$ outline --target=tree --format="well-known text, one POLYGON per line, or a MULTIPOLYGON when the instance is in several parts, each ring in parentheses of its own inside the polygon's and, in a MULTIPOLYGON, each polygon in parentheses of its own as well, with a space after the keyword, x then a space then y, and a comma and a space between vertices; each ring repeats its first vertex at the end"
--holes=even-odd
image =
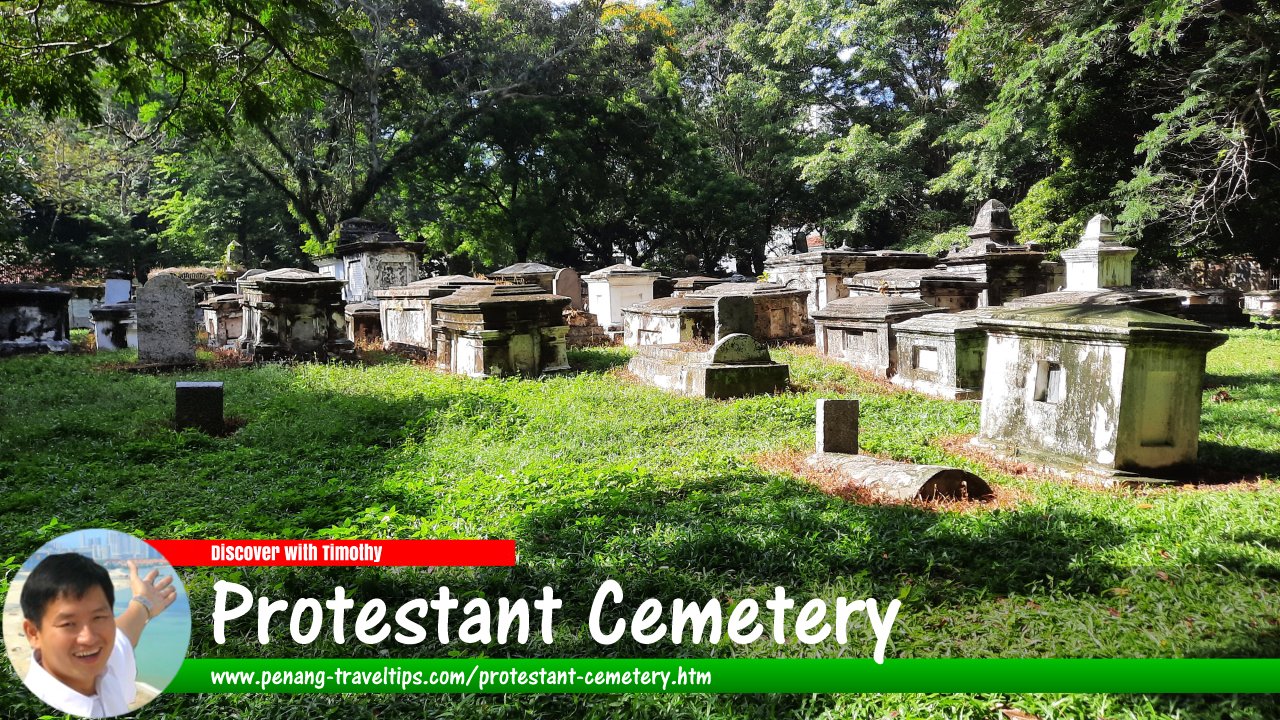
POLYGON ((1031 193, 1015 213, 1032 232, 1053 238, 1052 226, 1102 210, 1120 217, 1120 230, 1155 254, 1192 254, 1247 249, 1274 257, 1278 250, 1264 239, 1274 221, 1278 174, 1272 159, 1279 143, 1274 102, 1280 80, 1274 60, 1280 47, 1280 15, 1267 3, 1173 1, 1153 4, 1131 0, 1110 4, 967 0, 963 4, 949 58, 957 80, 984 89, 987 105, 963 141, 966 146, 953 167, 951 181, 1031 193), (1016 178, 1043 178, 1037 185, 1018 187, 1016 178))
POLYGON ((874 2, 787 0, 776 5, 770 15, 770 45, 775 61, 791 65, 795 89, 804 99, 808 115, 803 125, 813 141, 813 149, 794 160, 813 192, 827 199, 813 220, 854 243, 877 247, 925 241, 961 218, 965 199, 953 189, 929 185, 944 171, 954 149, 945 140, 948 130, 962 117, 963 106, 949 77, 945 57, 955 0, 881 0, 874 2))
POLYGON ((0 87, 0 102, 36 107, 47 117, 68 113, 91 125, 103 121, 103 99, 111 97, 148 103, 149 112, 189 127, 205 124, 223 125, 234 117, 251 118, 271 114, 280 98, 266 90, 285 68, 297 74, 320 79, 334 56, 350 57, 355 48, 349 33, 337 22, 335 6, 324 0, 68 0, 55 5, 33 0, 14 0, 0 8, 0 75, 7 79, 0 87), (157 77, 167 94, 155 96, 157 77))

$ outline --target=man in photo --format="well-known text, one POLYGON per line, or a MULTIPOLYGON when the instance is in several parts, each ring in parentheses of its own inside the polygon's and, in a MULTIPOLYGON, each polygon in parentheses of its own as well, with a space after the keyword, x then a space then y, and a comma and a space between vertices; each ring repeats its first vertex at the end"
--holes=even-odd
POLYGON ((113 613, 115 590, 107 570, 89 558, 74 552, 45 557, 30 573, 20 593, 24 633, 33 650, 33 661, 23 682, 42 701, 63 712, 90 718, 110 717, 126 713, 136 694, 136 667, 134 650, 147 623, 173 603, 176 596, 172 575, 158 580, 155 569, 140 579, 135 561, 128 561, 132 597, 126 610, 117 618, 113 613))

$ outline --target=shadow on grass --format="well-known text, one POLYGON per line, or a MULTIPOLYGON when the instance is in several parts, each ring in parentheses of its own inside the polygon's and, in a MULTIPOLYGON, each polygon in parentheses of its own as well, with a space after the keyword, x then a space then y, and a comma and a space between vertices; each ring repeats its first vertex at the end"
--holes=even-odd
POLYGON ((1195 468, 1202 481, 1207 483, 1236 481, 1244 478, 1262 475, 1273 477, 1280 477, 1280 453, 1202 440, 1199 445, 1199 458, 1195 468))
POLYGON ((148 537, 231 537, 251 535, 310 537, 395 497, 383 491, 381 469, 410 433, 425 434, 446 418, 472 414, 482 419, 504 411, 491 399, 464 386, 394 399, 379 395, 308 387, 288 366, 215 373, 192 373, 191 378, 225 380, 227 389, 226 411, 246 424, 226 438, 171 430, 173 381, 187 377, 108 374, 83 393, 65 393, 55 407, 30 408, 21 421, 28 444, 21 454, 0 457, 0 525, 13 552, 31 552, 49 538, 35 529, 55 518, 68 527, 110 527, 148 537))
POLYGON ((1206 373, 1203 379, 1202 388, 1206 390, 1229 387, 1244 389, 1263 388, 1263 395, 1280 395, 1280 384, 1277 384, 1275 377, 1264 373, 1252 374, 1236 374, 1222 375, 1206 373))
POLYGON ((574 587, 594 588, 606 578, 618 579, 636 597, 698 597, 710 590, 749 586, 820 587, 837 580, 862 586, 874 597, 895 597, 910 586, 913 602, 958 602, 961 596, 989 597, 1029 592, 1051 583, 1076 595, 1101 592, 1113 570, 1100 556, 1126 539, 1118 526, 1104 519, 1067 512, 1046 516, 1036 512, 989 513, 978 526, 946 521, 945 515, 909 506, 863 506, 846 503, 793 484, 759 477, 731 478, 686 485, 677 490, 638 487, 604 492, 586 500, 553 501, 526 515, 519 539, 522 555, 563 558, 574 587))
POLYGON ((1275 616, 1254 618, 1258 624, 1257 631, 1247 638, 1235 636, 1225 638, 1219 642, 1196 644, 1187 655, 1192 657, 1215 658, 1280 658, 1280 626, 1275 625, 1280 619, 1275 616))

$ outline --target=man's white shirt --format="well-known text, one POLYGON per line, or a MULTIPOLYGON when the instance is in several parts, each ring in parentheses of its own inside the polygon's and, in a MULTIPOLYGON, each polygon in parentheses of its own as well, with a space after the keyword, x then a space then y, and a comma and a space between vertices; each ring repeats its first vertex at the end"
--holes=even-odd
POLYGON ((50 674, 40 665, 38 655, 33 660, 24 681, 28 688, 45 703, 63 712, 84 717, 97 718, 111 717, 129 712, 129 704, 135 699, 137 670, 133 646, 123 631, 117 630, 113 649, 104 672, 96 680, 96 695, 85 696, 65 685, 50 674))

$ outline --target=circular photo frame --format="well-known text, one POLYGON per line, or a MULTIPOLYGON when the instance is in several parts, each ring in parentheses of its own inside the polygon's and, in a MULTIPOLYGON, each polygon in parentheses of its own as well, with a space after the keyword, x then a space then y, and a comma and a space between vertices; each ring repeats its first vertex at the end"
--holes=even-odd
POLYGON ((128 714, 159 696, 177 674, 188 650, 191 633, 190 607, 183 581, 160 553, 138 538, 115 530, 90 529, 65 534, 45 544, 24 562, 12 580, 4 602, 3 635, 7 656, 28 689, 50 707, 75 716, 99 718, 128 714))

